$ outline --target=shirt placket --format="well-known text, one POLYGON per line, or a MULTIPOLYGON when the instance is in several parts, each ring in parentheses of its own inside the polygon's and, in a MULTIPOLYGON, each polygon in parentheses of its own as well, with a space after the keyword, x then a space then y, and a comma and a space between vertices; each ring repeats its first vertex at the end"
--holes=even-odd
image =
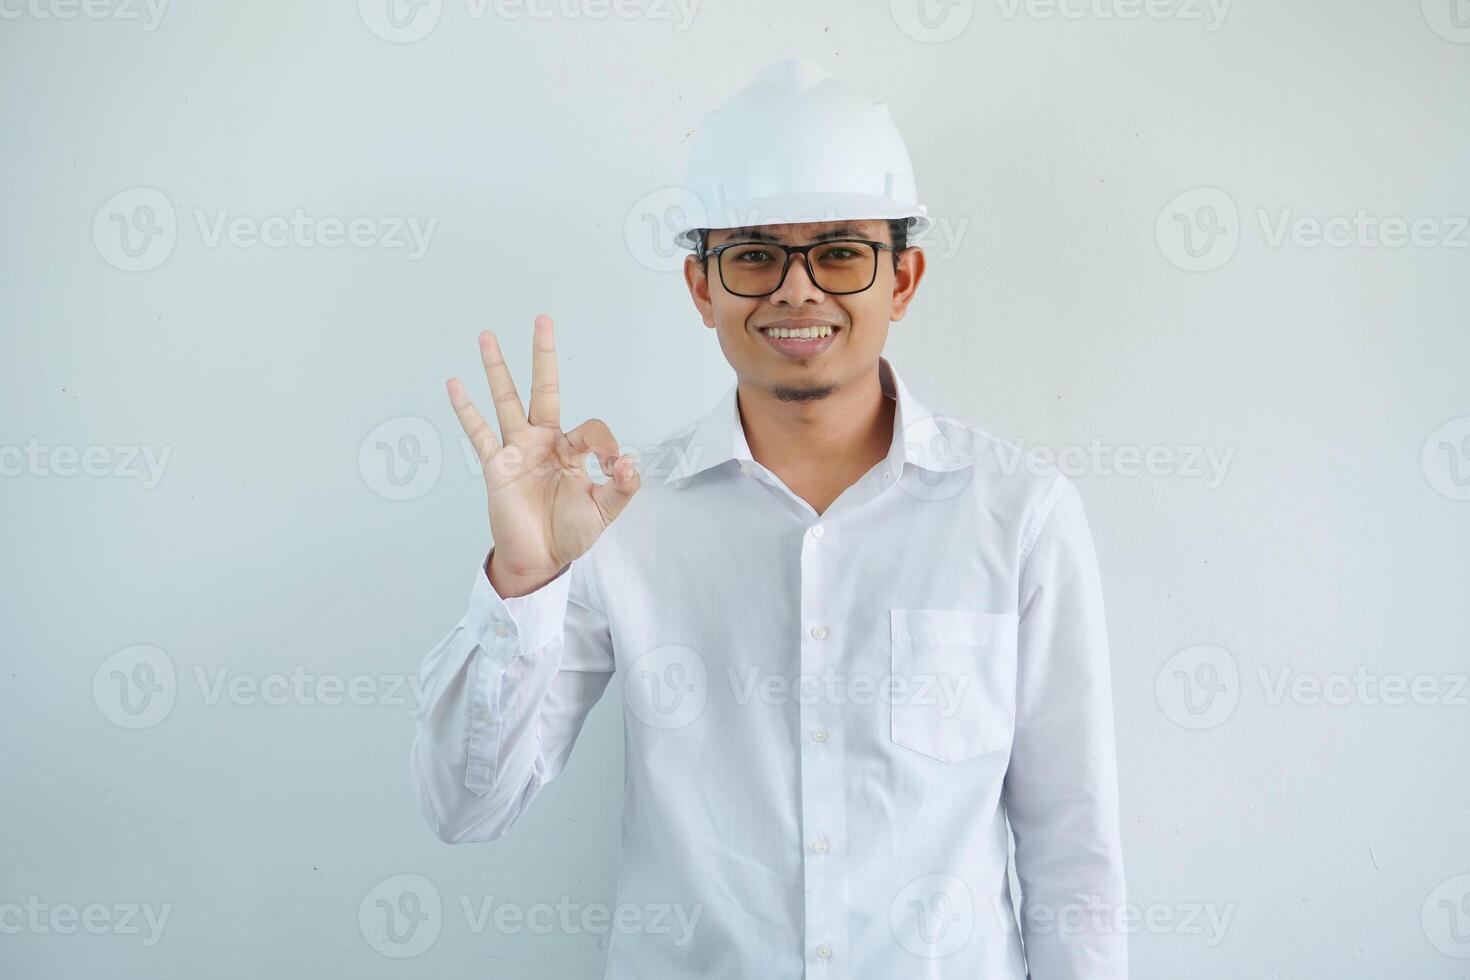
POLYGON ((842 622, 829 602, 838 569, 837 540, 841 535, 828 523, 818 522, 809 526, 802 539, 800 598, 800 671, 807 680, 798 684, 802 839, 805 912, 805 970, 808 979, 845 980, 849 976, 847 932, 847 853, 845 786, 842 763, 845 739, 843 706, 848 688, 840 671, 839 644, 848 642, 842 622), (832 668, 838 683, 826 684, 826 670, 832 668))

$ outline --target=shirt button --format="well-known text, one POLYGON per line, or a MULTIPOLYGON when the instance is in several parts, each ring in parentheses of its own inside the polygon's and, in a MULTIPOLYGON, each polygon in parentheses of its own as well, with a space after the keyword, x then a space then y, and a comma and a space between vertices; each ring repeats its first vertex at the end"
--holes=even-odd
POLYGON ((823 728, 818 727, 811 730, 811 737, 813 741, 820 743, 826 741, 827 737, 827 731, 823 728))
POLYGON ((818 640, 825 638, 827 635, 827 630, 824 626, 818 625, 811 628, 811 635, 818 640))
POLYGON ((815 950, 816 955, 819 959, 826 960, 832 956, 832 947, 825 943, 818 945, 815 950))
POLYGON ((486 708, 481 708, 476 715, 478 721, 482 723, 489 723, 492 719, 492 713, 486 708))
POLYGON ((741 474, 747 476, 751 474, 751 469, 749 465, 742 462, 740 465, 740 470, 741 474))
POLYGON ((509 635, 509 631, 507 627, 504 623, 495 623, 495 633, 497 637, 504 638, 509 635))
POLYGON ((824 527, 819 524, 813 526, 811 529, 811 533, 814 538, 821 538, 824 533, 824 527))
POLYGON ((812 843, 813 851, 818 854, 824 854, 828 852, 829 848, 829 844, 825 838, 819 837, 812 843))

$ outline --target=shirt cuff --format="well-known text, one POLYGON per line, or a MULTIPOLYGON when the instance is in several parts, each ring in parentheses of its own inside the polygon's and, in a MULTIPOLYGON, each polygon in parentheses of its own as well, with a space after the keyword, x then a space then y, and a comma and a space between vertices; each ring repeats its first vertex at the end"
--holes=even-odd
POLYGON ((569 565, 543 586, 527 595, 508 598, 501 597, 492 586, 485 571, 488 558, 476 568, 466 625, 477 643, 493 660, 503 664, 541 649, 563 633, 570 585, 569 565))

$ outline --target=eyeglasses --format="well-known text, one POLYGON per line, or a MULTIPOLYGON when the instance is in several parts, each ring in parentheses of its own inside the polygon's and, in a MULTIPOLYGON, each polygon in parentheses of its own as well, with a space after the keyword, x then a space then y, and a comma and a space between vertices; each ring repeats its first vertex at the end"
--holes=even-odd
POLYGON ((858 239, 834 239, 801 246, 758 242, 730 242, 707 250, 700 257, 715 256, 722 285, 731 294, 751 298, 768 296, 780 288, 789 270, 792 254, 800 254, 810 279, 819 290, 830 295, 845 295, 865 291, 875 282, 878 256, 882 250, 898 251, 895 246, 887 243, 858 239))

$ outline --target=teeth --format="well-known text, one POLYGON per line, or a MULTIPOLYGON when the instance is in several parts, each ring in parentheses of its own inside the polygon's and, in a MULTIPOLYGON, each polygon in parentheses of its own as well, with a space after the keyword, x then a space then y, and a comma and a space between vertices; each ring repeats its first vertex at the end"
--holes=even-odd
POLYGON ((769 336, 779 339, 816 339, 828 337, 833 333, 833 327, 824 325, 822 326, 791 329, 787 328, 762 328, 769 336))

